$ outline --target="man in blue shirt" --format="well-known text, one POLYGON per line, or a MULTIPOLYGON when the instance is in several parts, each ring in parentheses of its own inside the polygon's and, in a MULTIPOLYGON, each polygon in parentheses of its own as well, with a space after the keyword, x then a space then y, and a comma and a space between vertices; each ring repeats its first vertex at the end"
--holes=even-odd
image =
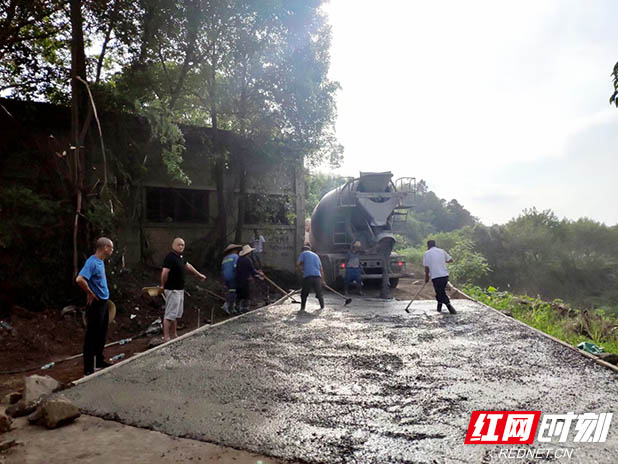
POLYGON ((324 276, 321 261, 318 255, 311 251, 311 247, 309 245, 305 245, 297 261, 297 267, 302 268, 303 276, 301 294, 301 306, 300 311, 305 311, 306 302, 309 292, 313 290, 320 304, 320 309, 324 309, 324 300, 322 290, 322 286, 324 283, 324 276))
POLYGON ((83 350, 84 375, 91 375, 95 369, 95 359, 97 368, 104 368, 111 365, 105 361, 103 354, 106 339, 108 324, 108 309, 107 304, 109 297, 109 292, 106 278, 104 260, 110 258, 113 252, 113 242, 108 238, 102 237, 97 240, 95 254, 88 258, 76 279, 76 283, 86 294, 87 298, 86 317, 87 325, 83 350))

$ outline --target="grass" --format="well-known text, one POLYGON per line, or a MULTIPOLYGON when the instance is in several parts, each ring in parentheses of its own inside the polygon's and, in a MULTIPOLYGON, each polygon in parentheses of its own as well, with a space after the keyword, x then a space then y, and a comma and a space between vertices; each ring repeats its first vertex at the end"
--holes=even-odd
POLYGON ((618 353, 618 317, 614 314, 609 314, 602 310, 582 310, 571 307, 560 300, 548 302, 533 297, 514 295, 508 292, 503 292, 491 287, 485 290, 474 286, 466 286, 462 290, 472 297, 498 310, 509 314, 513 317, 537 329, 575 346, 582 342, 590 342, 604 348, 605 352, 618 353))

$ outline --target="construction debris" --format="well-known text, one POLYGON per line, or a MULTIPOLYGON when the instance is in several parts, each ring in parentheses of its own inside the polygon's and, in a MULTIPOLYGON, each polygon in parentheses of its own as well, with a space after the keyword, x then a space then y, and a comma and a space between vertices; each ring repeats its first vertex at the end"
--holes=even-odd
POLYGON ((37 403, 26 404, 26 402, 22 399, 13 405, 9 406, 5 411, 6 415, 11 416, 9 417, 15 418, 25 416, 33 412, 37 408, 37 403))
POLYGON ((71 422, 81 415, 79 409, 67 399, 63 397, 54 397, 46 400, 37 408, 35 412, 28 417, 28 421, 32 424, 44 426, 49 429, 53 429, 71 422))
POLYGON ((48 376, 32 375, 24 379, 24 392, 23 399, 26 404, 32 403, 43 397, 47 396, 60 387, 61 385, 58 381, 48 376))
POLYGON ((7 416, 3 415, 0 414, 0 434, 10 431, 12 422, 13 422, 12 418, 7 416))
POLYGON ((13 392, 6 394, 3 398, 0 404, 6 404, 11 405, 17 403, 24 396, 19 392, 13 392))

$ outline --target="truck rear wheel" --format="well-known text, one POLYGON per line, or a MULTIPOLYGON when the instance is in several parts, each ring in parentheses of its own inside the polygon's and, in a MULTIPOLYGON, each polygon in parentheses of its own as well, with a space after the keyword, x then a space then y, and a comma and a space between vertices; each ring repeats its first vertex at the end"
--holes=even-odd
POLYGON ((390 278, 389 280, 390 288, 395 288, 397 287, 399 282, 399 278, 390 278))

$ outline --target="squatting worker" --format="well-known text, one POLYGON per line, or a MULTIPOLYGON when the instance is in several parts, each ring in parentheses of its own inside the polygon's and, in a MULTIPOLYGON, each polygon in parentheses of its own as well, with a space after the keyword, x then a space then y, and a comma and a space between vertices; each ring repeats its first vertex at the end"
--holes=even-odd
POLYGON ((111 365, 105 361, 103 354, 108 328, 108 307, 109 291, 106 278, 104 260, 110 258, 113 252, 113 243, 109 238, 101 237, 97 240, 95 254, 91 255, 87 260, 76 278, 76 283, 87 294, 86 320, 87 326, 84 340, 83 353, 84 375, 91 375, 95 370, 95 360, 97 368, 104 368, 111 365))
POLYGON ((448 281, 448 273, 446 263, 453 263, 453 258, 444 250, 437 247, 434 240, 428 240, 427 245, 428 251, 425 252, 423 259, 423 264, 425 268, 425 280, 426 284, 431 278, 435 290, 437 303, 437 311, 441 312, 443 303, 446 306, 451 314, 455 314, 456 311, 450 302, 449 298, 446 293, 446 288, 448 281))
POLYGON ((183 254, 185 246, 185 241, 181 238, 174 238, 172 245, 172 250, 165 258, 161 275, 161 286, 164 290, 165 310, 163 325, 164 333, 164 341, 167 342, 170 338, 170 333, 173 339, 177 337, 177 320, 183 316, 184 300, 185 268, 202 280, 206 280, 206 276, 199 272, 184 258, 183 254))
POLYGON ((321 261, 318 255, 311 251, 311 247, 309 245, 305 245, 302 249, 303 250, 299 256, 297 263, 297 267, 302 269, 303 274, 301 294, 301 306, 300 311, 305 311, 306 302, 309 292, 313 290, 320 304, 320 309, 324 309, 324 300, 322 290, 322 286, 324 283, 324 275, 321 261))

